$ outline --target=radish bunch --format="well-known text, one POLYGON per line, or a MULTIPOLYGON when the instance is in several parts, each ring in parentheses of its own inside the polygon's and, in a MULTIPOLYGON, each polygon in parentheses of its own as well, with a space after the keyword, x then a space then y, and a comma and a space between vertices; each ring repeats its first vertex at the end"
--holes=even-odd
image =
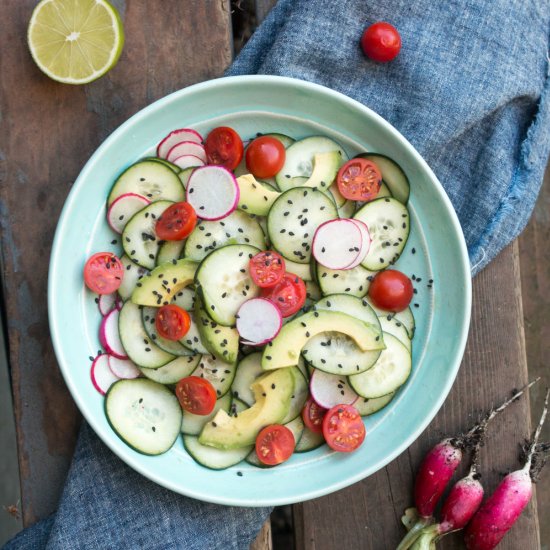
POLYGON ((519 391, 497 408, 492 410, 478 423, 465 433, 455 438, 444 439, 430 450, 421 464, 415 481, 414 496, 416 508, 407 509, 403 521, 409 531, 399 545, 398 550, 410 548, 417 550, 435 548, 435 542, 447 533, 466 528, 466 545, 469 550, 490 550, 496 546, 515 522, 531 498, 532 484, 544 464, 544 458, 550 446, 537 443, 546 416, 548 401, 548 392, 540 423, 525 454, 525 467, 505 477, 492 496, 482 504, 484 492, 478 471, 480 450, 489 422, 518 398, 539 379, 536 379, 519 391), (434 523, 434 510, 445 489, 461 461, 465 450, 472 450, 471 466, 467 475, 452 487, 442 507, 439 523, 434 523))

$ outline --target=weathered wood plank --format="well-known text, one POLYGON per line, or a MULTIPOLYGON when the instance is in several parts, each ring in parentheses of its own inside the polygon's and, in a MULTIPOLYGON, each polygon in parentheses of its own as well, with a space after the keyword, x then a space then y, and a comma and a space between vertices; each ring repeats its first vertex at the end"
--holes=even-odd
MULTIPOLYGON (((550 354, 550 258, 549 252, 550 234, 550 166, 549 168, 532 217, 526 229, 519 239, 519 244, 525 329, 527 361, 530 378, 541 375, 547 386, 550 382, 548 358, 550 354)), ((550 468, 542 474, 537 486, 537 499, 539 518, 550 518, 550 468)), ((544 402, 544 384, 532 389, 531 396, 532 421, 536 421, 544 402)), ((541 541, 548 543, 550 539, 550 522, 541 520, 540 529, 541 541)), ((541 439, 550 442, 550 424, 546 424, 541 439)))
MULTIPOLYGON (((481 411, 496 403, 513 388, 525 383, 527 376, 523 331, 519 266, 517 243, 508 248, 483 272, 474 280, 474 305, 469 340, 464 360, 455 385, 443 408, 418 441, 396 460, 375 475, 347 489, 332 495, 296 506, 295 523, 298 549, 331 550, 336 547, 383 550, 394 547, 403 533, 399 520, 402 510, 411 504, 411 491, 414 473, 424 453, 444 435, 452 435, 469 425, 481 411)), ((502 472, 516 468, 519 442, 529 434, 529 402, 525 398, 505 414, 492 426, 482 458, 482 470, 485 489, 493 490, 502 472)), ((540 547, 536 506, 531 503, 520 520, 499 548, 515 550, 519 547, 533 549, 540 547)), ((462 548, 461 537, 457 535, 443 540, 439 547, 449 549, 462 548)))
POLYGON ((272 541, 271 524, 268 519, 264 524, 257 537, 250 547, 250 550, 272 550, 272 541))
POLYGON ((3 127, 0 137, 0 218, 2 237, 4 288, 21 473, 23 515, 26 526, 50 513, 55 507, 73 450, 79 417, 58 370, 49 338, 46 305, 48 261, 55 226, 66 195, 85 161, 106 136, 124 120, 154 100, 184 86, 221 75, 232 58, 230 9, 229 0, 165 0, 161 3, 151 0, 125 4, 120 0, 116 3, 124 17, 126 44, 118 66, 101 80, 85 87, 59 85, 41 74, 32 61, 25 44, 26 27, 36 0, 5 0, 0 32, 0 70, 2 75, 0 105, 3 127))

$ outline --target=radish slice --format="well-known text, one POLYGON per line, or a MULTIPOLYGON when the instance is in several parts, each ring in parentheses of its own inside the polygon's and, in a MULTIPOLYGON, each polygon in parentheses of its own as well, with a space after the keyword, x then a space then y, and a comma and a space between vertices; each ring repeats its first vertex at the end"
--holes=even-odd
POLYGON ((345 269, 352 269, 360 265, 368 253, 372 241, 368 227, 365 223, 359 220, 349 219, 358 226, 361 231, 363 239, 361 250, 355 262, 354 262, 345 269))
POLYGON ((189 141, 184 141, 179 143, 178 143, 171 148, 166 158, 170 162, 172 162, 178 158, 184 155, 192 155, 196 156, 200 159, 205 163, 207 162, 205 150, 203 145, 195 142, 189 141))
POLYGON ((118 311, 120 311, 122 308, 124 304, 124 303, 120 295, 117 292, 115 300, 115 306, 118 311))
POLYGON ((120 359, 112 355, 108 355, 108 362, 110 369, 115 376, 121 379, 130 379, 137 378, 141 374, 137 366, 131 360, 127 359, 120 359))
POLYGON ((183 155, 173 160, 173 164, 174 164, 182 169, 185 169, 191 167, 197 167, 204 166, 205 162, 195 155, 183 155))
POLYGON ((187 200, 193 207, 200 218, 213 221, 221 219, 232 213, 237 207, 240 195, 239 187, 233 174, 228 170, 220 166, 205 166, 194 169, 188 181, 186 195, 187 200))
POLYGON ((119 316, 119 309, 114 309, 105 316, 102 321, 100 327, 99 336, 101 345, 103 346, 108 353, 120 359, 126 359, 128 358, 120 340, 118 324, 119 316))
POLYGON ((98 307, 100 312, 102 316, 105 316, 117 306, 117 299, 119 299, 118 294, 115 292, 110 294, 99 295, 98 300, 98 307))
POLYGON ((339 404, 345 404, 352 405, 358 398, 358 396, 349 385, 345 376, 331 374, 315 369, 310 380, 310 391, 313 398, 317 404, 327 409, 329 409, 339 404))
POLYGON ((194 142, 199 144, 203 144, 203 138, 199 133, 191 129, 185 128, 172 131, 160 142, 157 148, 157 156, 165 160, 171 148, 178 143, 185 141, 194 142))
POLYGON ((93 385, 100 394, 105 395, 112 384, 120 379, 112 371, 109 366, 108 354, 102 354, 97 356, 92 364, 90 374, 93 385))
POLYGON ((141 210, 146 206, 150 204, 149 200, 141 195, 133 193, 126 193, 117 198, 110 206, 107 213, 107 219, 110 226, 117 233, 122 234, 123 231, 126 224, 134 214, 141 210))
POLYGON ((349 268, 358 258, 362 251, 363 245, 363 238, 361 229, 352 221, 348 219, 334 219, 321 224, 317 229, 314 236, 312 246, 312 252, 318 263, 330 269, 339 270, 349 268))
POLYGON ((276 306, 271 302, 263 298, 253 298, 243 303, 239 309, 237 315, 236 327, 241 337, 246 341, 248 345, 261 345, 267 343, 277 336, 282 326, 282 315, 276 306))

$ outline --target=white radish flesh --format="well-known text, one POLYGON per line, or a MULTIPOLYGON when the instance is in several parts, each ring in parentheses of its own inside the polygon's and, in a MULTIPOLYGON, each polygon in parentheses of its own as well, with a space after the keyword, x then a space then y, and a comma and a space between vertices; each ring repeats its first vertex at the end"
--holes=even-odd
POLYGON ((205 150, 203 145, 193 142, 189 141, 186 141, 175 144, 170 150, 166 158, 170 162, 172 162, 178 158, 184 155, 192 155, 196 156, 200 159, 205 163, 207 162, 205 150))
POLYGON ((109 313, 116 307, 118 295, 116 292, 109 294, 99 295, 97 301, 99 310, 102 316, 106 316, 109 313))
POLYGON ((330 269, 346 269, 355 264, 355 266, 363 247, 363 238, 362 233, 358 225, 347 219, 338 219, 328 221, 320 225, 317 229, 314 236, 312 246, 312 252, 318 263, 330 269))
POLYGON ((205 162, 195 155, 183 155, 173 160, 173 164, 174 164, 183 170, 184 169, 192 167, 197 167, 204 166, 205 162))
POLYGON ((261 345, 267 343, 277 336, 282 326, 282 315, 276 306, 271 302, 263 298, 253 298, 244 303, 239 309, 237 316, 236 327, 241 337, 247 345, 261 345))
POLYGON ((120 339, 118 325, 119 313, 119 309, 114 309, 105 316, 102 321, 100 326, 99 337, 101 344, 108 353, 120 359, 126 359, 128 358, 120 339))
POLYGON ((109 366, 114 375, 121 379, 131 379, 139 377, 141 373, 137 366, 129 359, 120 359, 112 355, 108 355, 108 360, 109 366))
POLYGON ((106 354, 102 354, 95 358, 92 364, 90 373, 92 382, 97 391, 103 395, 105 395, 112 384, 120 379, 112 371, 109 366, 108 355, 106 354))
POLYGON ((239 199, 240 194, 237 182, 233 174, 226 169, 220 166, 204 166, 194 170, 187 183, 187 200, 193 207, 200 218, 213 221, 221 219, 229 215, 236 209, 239 199))
POLYGON ((310 389, 311 395, 317 404, 324 408, 329 409, 336 405, 343 404, 352 405, 358 398, 358 396, 349 385, 345 376, 340 376, 331 374, 315 369, 310 380, 310 389))
POLYGON ((136 213, 141 210, 146 206, 150 204, 150 201, 145 197, 141 195, 133 193, 126 193, 117 198, 111 205, 108 210, 107 219, 110 226, 115 232, 122 234, 123 230, 127 223, 132 217, 136 213))
POLYGON ((202 136, 194 130, 186 128, 182 129, 178 129, 171 132, 160 142, 157 148, 157 156, 165 160, 169 152, 176 144, 186 141, 202 144, 203 140, 202 136))
POLYGON ((362 246, 359 254, 355 261, 345 269, 352 269, 360 265, 368 253, 371 243, 371 239, 369 231, 367 225, 363 222, 359 220, 349 219, 360 229, 362 236, 362 246))

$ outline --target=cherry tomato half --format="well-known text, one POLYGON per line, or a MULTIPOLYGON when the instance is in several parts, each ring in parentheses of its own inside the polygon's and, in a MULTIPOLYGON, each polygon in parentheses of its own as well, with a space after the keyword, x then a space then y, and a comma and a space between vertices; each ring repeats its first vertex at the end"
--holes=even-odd
POLYGON ((188 331, 190 327, 190 315, 184 310, 175 304, 171 304, 160 307, 156 315, 155 324, 158 334, 162 337, 169 340, 174 341, 180 340, 188 331))
POLYGON ((98 294, 110 294, 116 291, 121 285, 124 273, 124 269, 122 264, 117 256, 110 252, 101 252, 95 254, 88 259, 84 268, 84 280, 87 287, 94 292, 98 294))
POLYGON ((216 392, 212 384, 206 379, 196 376, 190 376, 180 380, 176 386, 176 395, 182 408, 188 412, 199 415, 209 415, 213 410, 217 399, 216 392))
POLYGON ((401 38, 396 28, 387 22, 377 22, 366 29, 363 34, 361 40, 361 46, 365 55, 374 61, 383 62, 387 62, 393 60, 398 54, 401 48, 401 38))
POLYGON ((281 169, 284 164, 286 156, 286 152, 282 143, 275 138, 267 136, 263 136, 255 139, 249 144, 246 150, 246 165, 248 170, 255 176, 259 178, 267 178, 275 176, 281 169))
POLYGON ((361 201, 369 201, 375 198, 379 191, 381 186, 382 178, 380 171, 374 162, 361 158, 354 158, 344 164, 340 169, 337 175, 337 184, 339 192, 347 199, 361 201))
POLYGON ((381 309, 396 312, 402 311, 408 307, 413 297, 413 286, 411 280, 404 274, 397 270, 386 270, 378 273, 374 278, 369 287, 368 294, 375 306, 381 309))
POLYGON ((355 450, 363 443, 366 434, 366 430, 360 415, 356 409, 350 405, 337 405, 326 412, 323 422, 323 434, 327 443, 333 450, 341 452, 350 452, 355 450))
POLYGON ((262 291, 262 296, 275 304, 278 308, 284 318, 288 317, 294 314, 304 305, 306 298, 306 287, 304 281, 299 277, 291 273, 285 273, 282 279, 273 286, 262 291))
POLYGON ((209 164, 220 165, 230 170, 234 170, 238 166, 242 159, 244 150, 242 141, 239 135, 231 127, 217 127, 210 132, 207 137, 205 143, 205 150, 209 164))
POLYGON ((188 202, 180 202, 171 205, 164 211, 158 219, 155 226, 155 231, 159 239, 169 241, 177 241, 182 240, 188 236, 193 230, 197 222, 197 216, 193 207, 188 202))
POLYGON ((279 464, 287 460, 293 454, 295 446, 295 440, 291 431, 286 426, 275 424, 266 427, 260 431, 256 439, 255 449, 259 460, 264 464, 272 466, 279 464))
POLYGON ((281 281, 285 274, 285 261, 280 255, 272 251, 265 251, 257 254, 249 261, 249 272, 255 284, 262 288, 269 288, 281 281))
POLYGON ((302 411, 302 418, 306 427, 316 433, 322 433, 323 429, 323 420, 327 410, 319 405, 310 397, 307 401, 302 411))

